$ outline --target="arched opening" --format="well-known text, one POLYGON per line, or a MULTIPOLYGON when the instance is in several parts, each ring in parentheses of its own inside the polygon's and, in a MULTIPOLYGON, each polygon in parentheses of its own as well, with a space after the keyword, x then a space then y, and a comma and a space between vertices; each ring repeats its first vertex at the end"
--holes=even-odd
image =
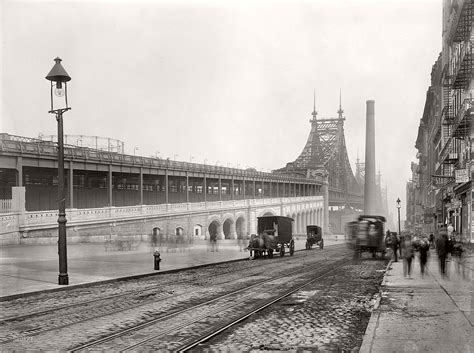
POLYGON ((225 239, 231 239, 232 236, 231 231, 232 220, 228 219, 226 219, 223 225, 224 240, 225 239))
POLYGON ((200 225, 194 225, 193 230, 193 235, 194 237, 198 237, 202 236, 202 226, 200 225))
POLYGON ((243 217, 239 217, 236 222, 236 235, 238 239, 245 239, 246 235, 245 219, 243 217))
POLYGON ((175 231, 175 235, 178 236, 182 236, 184 233, 184 231, 182 227, 176 227, 175 231))
POLYGON ((219 225, 217 221, 213 221, 208 227, 209 236, 211 237, 215 235, 217 236, 218 234, 218 227, 219 225))
POLYGON ((272 212, 268 211, 266 212, 261 216, 274 216, 274 214, 272 212))
POLYGON ((155 247, 162 243, 162 237, 161 230, 159 227, 155 227, 152 229, 152 233, 151 242, 153 247, 155 247))

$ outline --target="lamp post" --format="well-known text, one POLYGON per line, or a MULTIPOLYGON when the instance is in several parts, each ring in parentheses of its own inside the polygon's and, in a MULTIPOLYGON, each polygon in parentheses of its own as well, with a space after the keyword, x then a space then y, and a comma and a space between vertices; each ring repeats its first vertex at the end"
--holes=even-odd
POLYGON ((397 197, 396 203, 397 205, 396 206, 398 210, 398 233, 400 237, 401 235, 401 231, 400 220, 400 216, 401 200, 398 198, 397 197))
POLYGON ((58 210, 58 244, 59 268, 58 285, 69 285, 69 280, 67 270, 67 260, 66 229, 65 196, 64 171, 64 154, 63 131, 63 113, 71 109, 68 105, 67 96, 67 83, 71 78, 64 69, 61 64, 61 58, 54 58, 55 64, 49 73, 45 78, 50 81, 50 89, 51 109, 48 113, 55 114, 58 125, 58 210))

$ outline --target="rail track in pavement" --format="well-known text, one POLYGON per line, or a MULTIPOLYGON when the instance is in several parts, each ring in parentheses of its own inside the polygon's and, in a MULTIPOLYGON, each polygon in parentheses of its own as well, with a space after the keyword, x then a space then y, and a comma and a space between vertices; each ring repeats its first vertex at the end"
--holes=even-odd
MULTIPOLYGON (((83 301, 58 309, 56 304, 52 308, 22 315, 8 317, 0 322, 0 326, 7 334, 0 337, 0 345, 7 346, 13 343, 18 343, 19 338, 33 338, 49 332, 58 332, 68 327, 72 327, 79 324, 126 312, 137 311, 144 308, 144 315, 150 317, 146 309, 149 305, 155 307, 162 305, 164 310, 157 312, 158 317, 151 320, 155 322, 163 318, 163 313, 174 312, 178 312, 197 301, 189 298, 186 293, 174 295, 178 291, 187 289, 179 287, 189 279, 183 279, 181 283, 171 280, 166 283, 153 284, 148 288, 142 288, 100 298, 83 301), (174 304, 165 303, 172 295, 174 304), (34 326, 35 321, 40 321, 40 325, 34 326)), ((251 288, 250 285, 261 280, 257 274, 267 270, 267 275, 277 268, 275 264, 283 259, 277 259, 271 260, 261 260, 249 262, 244 261, 247 265, 244 281, 240 280, 241 274, 232 274, 232 268, 220 274, 221 280, 214 274, 208 274, 207 279, 212 278, 213 286, 224 287, 228 286, 232 287, 235 283, 251 288)), ((298 257, 287 257, 284 264, 289 267, 296 266, 298 272, 305 266, 298 257)), ((341 247, 329 248, 323 253, 326 257, 339 252, 341 247)), ((206 276, 199 276, 204 288, 206 283, 206 276)), ((288 276, 289 272, 279 272, 276 276, 288 276)), ((137 326, 133 323, 131 329, 137 326)), ((219 295, 218 291, 212 295, 219 295)), ((204 296, 206 291, 202 290, 204 296)))
POLYGON ((152 350, 185 351, 193 348, 201 343, 238 323, 259 311, 264 309, 324 277, 328 276, 339 268, 350 263, 353 259, 345 258, 322 266, 314 266, 270 278, 248 287, 239 289, 208 301, 147 322, 86 344, 74 347, 73 352, 88 350, 108 350, 119 351, 152 350), (315 270, 318 274, 315 277, 315 270))

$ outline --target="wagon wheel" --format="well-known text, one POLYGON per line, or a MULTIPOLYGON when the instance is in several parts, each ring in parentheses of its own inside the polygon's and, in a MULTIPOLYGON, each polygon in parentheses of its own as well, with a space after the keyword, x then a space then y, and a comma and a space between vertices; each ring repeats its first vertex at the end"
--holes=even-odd
POLYGON ((294 242, 295 241, 291 240, 290 244, 289 248, 290 246, 290 256, 293 256, 294 252, 294 242))
POLYGON ((324 241, 322 238, 319 245, 320 249, 323 249, 324 245, 324 241))
POLYGON ((281 244, 280 249, 280 257, 283 257, 285 253, 285 249, 284 244, 281 244))
POLYGON ((269 249, 268 252, 268 256, 269 258, 273 258, 273 249, 269 249))

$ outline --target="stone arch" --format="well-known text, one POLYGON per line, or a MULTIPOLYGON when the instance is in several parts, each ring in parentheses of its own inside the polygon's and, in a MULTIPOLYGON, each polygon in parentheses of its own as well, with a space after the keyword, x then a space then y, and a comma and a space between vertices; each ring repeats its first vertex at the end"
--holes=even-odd
POLYGON ((177 236, 183 236, 184 234, 184 228, 181 226, 177 226, 175 229, 174 235, 177 236))
POLYGON ((236 221, 235 223, 236 233, 236 237, 239 239, 245 239, 247 234, 247 227, 246 220, 244 216, 239 216, 236 221))
POLYGON ((257 217, 268 216, 275 216, 277 215, 275 211, 272 209, 265 209, 261 211, 260 211, 257 216, 257 217))
POLYGON ((213 221, 209 223, 208 228, 208 230, 209 236, 216 235, 219 237, 219 232, 220 224, 217 220, 213 220, 213 221))
POLYGON ((156 226, 152 228, 151 243, 153 247, 155 247, 162 243, 163 237, 163 235, 161 231, 161 228, 157 226, 156 226))
POLYGON ((235 222, 230 218, 226 218, 223 224, 223 235, 224 239, 233 239, 235 236, 235 222))

